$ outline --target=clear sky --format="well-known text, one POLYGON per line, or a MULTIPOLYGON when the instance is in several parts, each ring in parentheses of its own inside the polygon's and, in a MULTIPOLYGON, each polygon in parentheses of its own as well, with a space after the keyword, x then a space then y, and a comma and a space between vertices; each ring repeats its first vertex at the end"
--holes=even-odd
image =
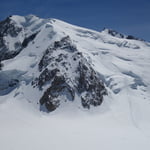
POLYGON ((143 39, 150 41, 150 0, 0 0, 0 20, 2 20, 8 16, 14 14, 19 15, 23 15, 34 14, 40 17, 45 18, 55 18, 60 19, 73 24, 101 31, 104 27, 113 29, 125 34, 130 34, 143 39))

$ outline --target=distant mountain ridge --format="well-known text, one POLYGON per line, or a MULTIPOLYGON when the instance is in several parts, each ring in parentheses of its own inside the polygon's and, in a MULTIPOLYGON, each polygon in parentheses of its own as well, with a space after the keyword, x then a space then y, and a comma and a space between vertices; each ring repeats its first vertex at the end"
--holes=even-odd
POLYGON ((135 37, 131 35, 125 35, 118 32, 112 29, 109 29, 105 28, 101 31, 104 32, 105 32, 115 37, 122 38, 126 39, 133 40, 145 41, 145 40, 135 37))

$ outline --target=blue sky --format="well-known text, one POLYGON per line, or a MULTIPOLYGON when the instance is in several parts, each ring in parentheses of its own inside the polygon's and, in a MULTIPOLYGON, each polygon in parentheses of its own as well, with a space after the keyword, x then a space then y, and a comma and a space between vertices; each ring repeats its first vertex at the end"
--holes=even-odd
POLYGON ((73 24, 101 31, 104 27, 113 29, 125 34, 130 34, 144 39, 150 41, 150 0, 93 0, 39 0, 0 0, 0 20, 2 20, 8 16, 13 14, 22 15, 34 14, 40 17, 47 18, 55 18, 60 19, 73 24))

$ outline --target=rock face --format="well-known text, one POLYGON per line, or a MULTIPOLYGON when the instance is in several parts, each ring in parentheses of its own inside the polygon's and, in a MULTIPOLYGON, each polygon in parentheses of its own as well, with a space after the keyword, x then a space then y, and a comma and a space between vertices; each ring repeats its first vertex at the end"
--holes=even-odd
POLYGON ((23 26, 19 26, 15 21, 11 19, 11 16, 4 20, 5 21, 0 22, 0 61, 1 61, 13 58, 19 54, 29 43, 30 42, 36 37, 37 33, 34 33, 30 35, 27 37, 24 34, 24 30, 23 26), (10 40, 7 40, 8 39, 10 40))
POLYGON ((107 94, 106 93, 106 90, 104 86, 98 77, 96 73, 89 64, 85 65, 82 60, 80 63, 79 61, 78 71, 79 69, 79 75, 80 73, 78 80, 78 91, 81 95, 81 99, 83 107, 90 108, 90 105, 97 106, 101 104, 103 100, 103 95, 107 94))
POLYGON ((43 110, 52 111, 56 109, 63 101, 73 101, 75 100, 75 96, 78 96, 81 101, 83 107, 86 108, 90 108, 91 105, 96 106, 100 105, 102 103, 103 99, 103 95, 107 94, 106 93, 106 90, 102 82, 95 71, 93 70, 91 66, 88 62, 72 43, 70 37, 68 36, 63 38, 59 41, 55 41, 45 52, 39 64, 39 71, 41 72, 38 78, 37 77, 33 83, 33 86, 38 86, 40 90, 44 90, 46 85, 51 85, 44 91, 43 95, 40 100, 41 108, 41 110, 43 110))
POLYGON ((10 18, 9 16, 6 20, 0 22, 0 36, 2 37, 3 36, 7 36, 8 34, 13 37, 17 37, 18 33, 19 33, 23 30, 21 29, 23 28, 15 26, 15 24, 10 18))
POLYGON ((12 58, 16 56, 19 52, 21 48, 21 43, 19 42, 14 43, 14 45, 15 49, 11 49, 11 52, 8 46, 7 41, 4 39, 8 36, 13 37, 11 38, 16 38, 23 29, 20 27, 16 26, 14 22, 8 17, 7 19, 1 22, 0 23, 0 59, 1 61, 4 60, 12 58))
POLYGON ((114 30, 110 29, 103 28, 105 29, 103 31, 107 33, 112 36, 124 39, 134 40, 143 41, 145 40, 138 38, 131 35, 125 35, 118 32, 114 30))

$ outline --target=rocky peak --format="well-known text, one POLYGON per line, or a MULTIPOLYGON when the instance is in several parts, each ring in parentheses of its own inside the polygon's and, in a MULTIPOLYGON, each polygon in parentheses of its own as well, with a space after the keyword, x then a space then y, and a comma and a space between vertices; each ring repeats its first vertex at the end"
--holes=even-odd
POLYGON ((118 32, 114 30, 105 28, 101 31, 104 32, 114 37, 125 39, 134 40, 145 41, 142 39, 138 38, 131 35, 125 35, 118 32))
POLYGON ((1 61, 13 58, 19 54, 29 43, 30 42, 35 38, 38 32, 32 33, 30 35, 26 35, 25 33, 25 29, 22 25, 17 23, 17 19, 15 20, 14 18, 17 16, 11 16, 5 19, 5 20, 0 22, 0 61, 1 61))
POLYGON ((22 31, 22 28, 17 26, 15 22, 10 18, 12 17, 9 17, 7 18, 3 21, 0 22, 0 37, 7 36, 8 34, 13 37, 15 37, 19 34, 18 33, 22 31))
POLYGON ((125 38, 125 35, 122 34, 114 30, 110 29, 104 28, 102 32, 104 32, 112 36, 120 38, 125 38))
POLYGON ((40 90, 43 90, 43 95, 40 100, 41 108, 41 110, 53 111, 54 110, 60 105, 62 101, 73 101, 77 99, 74 95, 78 96, 81 101, 82 106, 85 108, 90 108, 91 105, 96 106, 100 105, 102 103, 103 99, 103 95, 107 94, 106 93, 106 90, 101 80, 97 73, 96 73, 88 62, 78 50, 72 42, 69 36, 65 36, 67 37, 63 37, 60 41, 55 41, 45 52, 39 64, 39 71, 41 72, 38 78, 37 77, 33 83, 33 86, 38 86, 40 90), (47 84, 50 85, 45 91, 44 88, 47 84), (64 98, 65 95, 65 100, 64 98))
POLYGON ((20 47, 21 49, 21 45, 20 41, 16 41, 14 44, 14 49, 10 49, 9 46, 10 41, 5 40, 7 39, 6 37, 12 38, 12 39, 17 37, 21 32, 24 29, 21 27, 17 26, 15 22, 10 18, 12 17, 9 17, 7 18, 3 21, 0 22, 0 58, 1 62, 3 60, 9 59, 15 57, 19 52, 20 47))

